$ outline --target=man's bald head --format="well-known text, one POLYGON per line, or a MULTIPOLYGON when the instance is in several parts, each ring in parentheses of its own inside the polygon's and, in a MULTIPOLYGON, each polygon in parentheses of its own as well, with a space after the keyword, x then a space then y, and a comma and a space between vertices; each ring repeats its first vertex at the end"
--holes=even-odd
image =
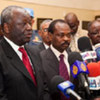
POLYGON ((75 15, 77 14, 72 13, 68 13, 65 17, 65 21, 69 21, 73 19, 78 20, 77 16, 75 15))
POLYGON ((79 25, 79 21, 76 15, 77 14, 72 13, 68 13, 65 17, 65 22, 68 23, 68 24, 70 27, 72 31, 73 32, 71 32, 73 36, 77 31, 79 25))

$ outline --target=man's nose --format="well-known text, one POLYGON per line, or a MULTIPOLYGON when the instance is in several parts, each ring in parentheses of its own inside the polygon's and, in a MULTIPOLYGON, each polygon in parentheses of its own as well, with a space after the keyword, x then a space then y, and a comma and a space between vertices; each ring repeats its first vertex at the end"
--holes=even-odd
POLYGON ((28 22, 27 24, 27 30, 32 30, 32 24, 31 26, 28 22))
POLYGON ((66 41, 70 40, 70 37, 69 37, 65 35, 64 38, 65 42, 66 41))

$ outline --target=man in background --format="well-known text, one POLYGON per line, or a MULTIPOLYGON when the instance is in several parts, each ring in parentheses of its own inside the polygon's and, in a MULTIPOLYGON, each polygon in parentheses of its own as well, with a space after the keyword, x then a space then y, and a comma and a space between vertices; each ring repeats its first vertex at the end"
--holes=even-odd
POLYGON ((43 50, 48 49, 51 44, 51 39, 48 33, 48 28, 50 24, 52 21, 53 20, 45 20, 41 23, 39 33, 42 39, 42 42, 38 45, 34 46, 39 49, 39 53, 40 52, 43 50))
MULTIPOLYGON (((37 45, 41 43, 42 41, 42 39, 38 32, 38 30, 33 30, 33 31, 32 35, 28 44, 31 45, 37 45)), ((33 25, 35 20, 34 19, 34 13, 33 9, 29 8, 24 8, 30 15, 32 21, 32 25, 33 25)))
POLYGON ((91 40, 93 45, 95 46, 96 44, 100 43, 100 20, 95 20, 91 22, 90 22, 88 26, 88 35, 91 40))
MULTIPOLYGON (((91 41, 95 50, 95 45, 96 45, 100 43, 100 20, 94 20, 94 21, 92 21, 89 23, 89 25, 88 25, 88 36, 90 38, 91 41)), ((100 90, 93 90, 91 91, 91 98, 95 98, 91 100, 100 100, 100 90), (96 99, 97 96, 97 99, 96 99)), ((97 71, 98 69, 96 69, 97 71)), ((96 67, 97 68, 97 67, 96 67)))
POLYGON ((79 21, 76 15, 77 14, 72 13, 68 13, 65 17, 65 22, 68 23, 69 27, 70 25, 71 31, 71 38, 70 47, 71 51, 75 51, 79 52, 79 50, 77 44, 78 46, 77 41, 78 39, 83 36, 87 36, 87 31, 85 30, 79 29, 79 21))

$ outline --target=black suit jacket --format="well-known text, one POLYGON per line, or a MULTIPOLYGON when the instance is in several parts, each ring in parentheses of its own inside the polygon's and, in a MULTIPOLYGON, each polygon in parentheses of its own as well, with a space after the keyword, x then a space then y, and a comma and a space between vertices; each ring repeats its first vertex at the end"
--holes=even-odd
POLYGON ((40 52, 46 49, 43 43, 44 42, 41 43, 37 46, 40 51, 40 52))
POLYGON ((43 43, 43 42, 37 45, 34 45, 33 47, 40 56, 40 52, 46 49, 43 43))
POLYGON ((44 96, 43 87, 44 89, 43 85, 42 72, 39 67, 40 65, 37 59, 35 58, 34 53, 32 48, 27 46, 25 47, 31 60, 32 64, 34 68, 36 80, 37 82, 37 86, 35 86, 28 72, 23 63, 20 59, 19 57, 9 44, 7 42, 4 38, 0 43, 0 100, 43 100, 43 94, 44 96))
MULTIPOLYGON (((51 91, 51 94, 52 100, 61 100, 60 97, 60 95, 57 91, 51 90, 51 88, 50 82, 52 78, 56 75, 59 75, 59 62, 52 50, 49 48, 49 49, 42 51, 40 54, 42 62, 43 68, 47 82, 48 86, 51 91)), ((73 80, 72 75, 71 77, 70 75, 70 80, 74 81, 73 80)))

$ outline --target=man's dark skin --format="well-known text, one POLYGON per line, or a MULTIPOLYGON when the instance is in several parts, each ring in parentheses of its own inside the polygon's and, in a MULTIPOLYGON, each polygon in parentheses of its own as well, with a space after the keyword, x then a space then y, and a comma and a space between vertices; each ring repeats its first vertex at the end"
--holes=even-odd
POLYGON ((75 35, 78 29, 79 23, 79 21, 77 17, 74 13, 68 13, 65 17, 65 22, 68 23, 69 27, 70 25, 71 30, 71 34, 74 35, 75 35))

